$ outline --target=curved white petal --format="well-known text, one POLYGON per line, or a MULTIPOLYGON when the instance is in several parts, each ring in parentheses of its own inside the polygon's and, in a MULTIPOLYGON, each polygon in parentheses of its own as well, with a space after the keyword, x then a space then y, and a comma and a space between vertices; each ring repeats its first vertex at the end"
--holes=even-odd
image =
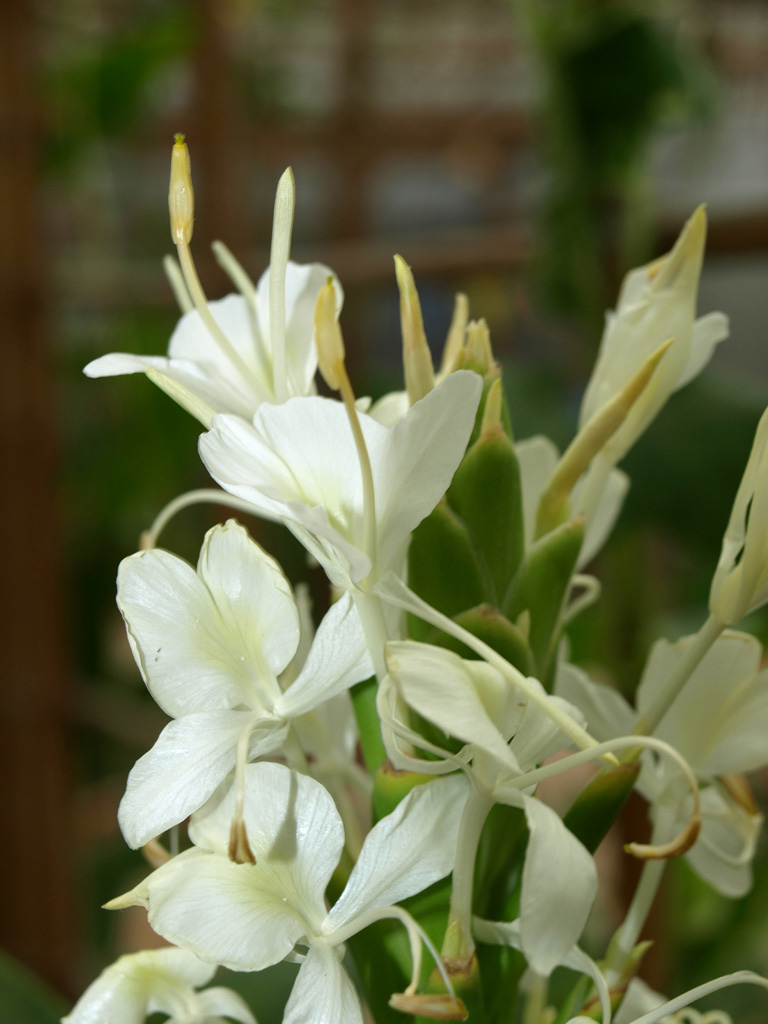
MULTIPOLYGON (((517 772, 518 767, 497 724, 484 704, 472 670, 473 663, 462 659, 456 653, 428 644, 406 641, 388 643, 387 648, 387 665, 389 673, 402 697, 412 708, 450 735, 474 745, 490 754, 499 762, 517 772)), ((497 674, 500 688, 508 693, 510 685, 497 674)))
POLYGON ((289 583, 277 562, 256 544, 241 525, 231 519, 207 532, 198 563, 198 573, 210 593, 220 618, 221 629, 230 641, 232 649, 256 666, 264 659, 275 677, 284 670, 295 654, 299 641, 299 616, 289 583))
POLYGON ((346 592, 328 611, 319 625, 305 663, 298 677, 276 703, 276 712, 286 717, 294 717, 305 713, 373 674, 374 670, 358 614, 350 595, 346 592))
POLYGON ((680 389, 696 377, 706 366, 713 356, 716 345, 727 338, 729 334, 729 318, 721 312, 712 312, 697 319, 694 323, 691 347, 687 362, 680 377, 677 382, 675 390, 680 389))
MULTIPOLYGON (((520 723, 510 744, 510 748, 523 772, 527 771, 572 743, 553 719, 529 700, 525 707, 520 723)), ((571 703, 558 696, 552 696, 551 701, 581 725, 585 725, 585 720, 580 710, 571 703)), ((545 688, 540 687, 543 694, 545 688)))
MULTIPOLYGON (((235 766, 237 741, 242 730, 254 717, 252 712, 224 710, 186 716, 171 722, 165 727, 152 749, 138 760, 129 774, 127 786, 118 811, 118 821, 127 843, 135 849, 182 821, 205 803, 235 766)), ((252 733, 249 748, 249 757, 259 756, 280 747, 288 728, 279 721, 267 720, 252 733)))
MULTIPOLYGON (((577 566, 578 569, 587 564, 599 553, 612 530, 621 511, 630 483, 628 475, 621 470, 612 469, 607 476, 599 499, 594 506, 594 511, 585 524, 584 539, 577 566)), ((579 492, 583 482, 587 479, 586 474, 574 490, 573 497, 573 506, 578 509, 579 492)))
POLYGON ((752 861, 763 818, 758 814, 750 814, 725 796, 714 786, 701 791, 701 805, 702 825, 696 844, 686 853, 686 858, 697 873, 717 891, 731 898, 738 898, 746 894, 752 887, 752 861))
POLYGON ((424 889, 450 872, 454 863, 459 822, 468 791, 468 784, 462 775, 454 775, 416 786, 393 812, 378 822, 367 836, 361 852, 343 892, 328 915, 324 930, 327 935, 368 911, 390 906, 424 889))
POLYGON ((283 1024, 363 1024, 363 1016, 359 998, 348 974, 339 961, 333 949, 325 943, 317 942, 312 944, 300 969, 283 1015, 283 1024))

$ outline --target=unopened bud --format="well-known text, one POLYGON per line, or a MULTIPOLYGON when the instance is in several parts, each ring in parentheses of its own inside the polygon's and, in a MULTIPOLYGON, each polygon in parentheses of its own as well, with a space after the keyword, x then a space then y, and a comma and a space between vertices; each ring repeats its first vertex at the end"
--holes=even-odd
POLYGON ((444 377, 458 368, 461 355, 464 346, 469 316, 469 305, 467 296, 462 293, 457 293, 455 299, 453 313, 444 348, 440 371, 440 375, 444 377))
POLYGON ((336 315, 336 294, 331 277, 319 292, 314 314, 314 337, 318 358, 318 366, 325 381, 332 390, 339 390, 341 385, 339 370, 343 368, 345 356, 343 339, 336 315))
POLYGON ((189 154, 184 135, 180 133, 175 135, 172 153, 169 193, 169 207, 172 237, 174 244, 189 244, 192 237, 194 214, 194 196, 191 178, 191 170, 189 154))
POLYGON ((403 358, 406 387, 411 405, 422 398, 434 388, 434 367, 424 329, 421 308, 411 269, 401 256, 395 255, 394 259, 396 275, 400 296, 401 325, 403 344, 403 358))

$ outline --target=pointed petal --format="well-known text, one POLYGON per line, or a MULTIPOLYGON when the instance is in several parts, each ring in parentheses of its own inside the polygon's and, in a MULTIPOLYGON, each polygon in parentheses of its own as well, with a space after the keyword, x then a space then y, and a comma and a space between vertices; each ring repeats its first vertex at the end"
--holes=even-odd
MULTIPOLYGON (((254 718, 252 711, 226 711, 196 713, 170 722, 161 733, 153 748, 138 760, 129 774, 127 787, 118 811, 119 824, 127 843, 135 849, 182 821, 205 803, 235 766, 237 740, 244 726, 254 718)), ((259 756, 278 748, 288 729, 280 722, 268 720, 251 735, 249 757, 259 756)))
POLYGON ((275 705, 276 712, 287 718, 301 715, 372 675, 374 670, 361 624, 350 594, 346 592, 329 610, 320 623, 306 661, 298 677, 275 705))
POLYGON ((307 923, 290 884, 286 895, 280 874, 268 864, 235 864, 224 855, 190 848, 155 871, 129 894, 130 902, 147 907, 149 924, 164 938, 193 952, 202 959, 237 970, 256 971, 282 960, 306 934, 307 923))
POLYGON ((430 513, 445 492, 464 454, 474 422, 482 388, 481 376, 469 371, 458 371, 451 374, 422 399, 414 404, 409 411, 388 434, 386 446, 381 463, 373 468, 377 499, 377 523, 381 546, 382 570, 393 567, 391 563, 417 525, 430 513))
MULTIPOLYGON (((387 667, 402 697, 411 707, 450 735, 472 744, 489 753, 501 763, 517 771, 517 762, 510 754, 506 741, 484 704, 471 668, 472 662, 466 662, 454 653, 428 644, 406 641, 387 644, 387 667)), ((496 673, 500 689, 508 692, 508 684, 496 673)))
POLYGON ((344 891, 328 915, 324 931, 328 933, 350 922, 368 911, 393 905, 422 890, 449 873, 453 867, 459 822, 468 791, 466 779, 460 775, 453 775, 418 786, 388 815, 377 823, 368 835, 344 891))
POLYGON ((320 941, 312 944, 300 969, 283 1015, 283 1024, 364 1024, 360 1001, 351 980, 331 947, 320 941))
POLYGON ((231 519, 225 524, 214 527, 206 535, 198 563, 198 573, 208 589, 221 618, 222 630, 231 637, 231 647, 257 667, 263 659, 276 677, 284 670, 296 652, 299 640, 299 624, 298 613, 289 583, 277 562, 258 546, 235 520, 231 519))

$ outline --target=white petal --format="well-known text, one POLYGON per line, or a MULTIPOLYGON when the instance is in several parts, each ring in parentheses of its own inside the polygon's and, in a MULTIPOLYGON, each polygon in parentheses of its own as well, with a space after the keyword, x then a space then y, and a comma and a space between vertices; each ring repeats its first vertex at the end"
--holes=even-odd
POLYGON ((745 895, 752 887, 752 860, 763 819, 761 815, 751 815, 732 801, 726 800, 717 787, 709 787, 701 792, 702 825, 698 840, 685 856, 700 876, 719 892, 731 898, 738 898, 745 895))
POLYGON ((411 408, 389 433, 381 464, 374 467, 378 532, 380 540, 381 572, 393 567, 395 558, 413 530, 432 510, 446 491, 466 449, 482 390, 482 378, 471 371, 458 371, 451 374, 411 408))
POLYGON ((118 605, 125 621, 135 658, 154 697, 166 713, 174 717, 205 710, 231 708, 243 703, 251 688, 250 676, 238 650, 233 652, 210 593, 192 567, 181 559, 161 549, 138 552, 122 561, 118 573, 118 605))
MULTIPOLYGON (((510 744, 510 748, 523 772, 527 771, 562 749, 570 746, 572 741, 565 735, 554 720, 529 701, 525 707, 520 724, 510 744)), ((585 725, 585 720, 580 710, 571 703, 557 696, 553 696, 550 700, 581 725, 585 725)), ((541 687, 542 694, 545 688, 541 687)))
POLYGON ((367 911, 392 905, 422 890, 449 873, 453 867, 459 822, 469 787, 463 776, 454 775, 415 787, 391 814, 380 820, 366 837, 362 850, 343 892, 330 912, 324 930, 328 933, 350 922, 367 911))
POLYGON ((84 368, 83 373, 92 378, 130 374, 141 372, 145 372, 147 368, 152 367, 162 370, 169 366, 169 360, 165 357, 142 356, 125 353, 111 353, 89 362, 84 368))
POLYGON ((257 1024, 256 1019, 240 995, 230 989, 222 987, 213 987, 200 992, 197 997, 197 1003, 201 1013, 205 1018, 216 1016, 230 1018, 243 1024, 257 1024))
POLYGON ((327 612, 319 626, 306 661, 298 677, 276 704, 276 711, 286 717, 294 717, 305 713, 372 675, 374 670, 358 614, 349 594, 345 593, 327 612))
POLYGON ((712 312, 697 319, 694 324, 691 347, 686 365, 676 385, 676 390, 680 389, 696 377, 706 366, 714 353, 715 346, 728 337, 729 333, 729 318, 721 312, 712 312))
POLYGON ((524 528, 525 538, 527 548, 534 542, 537 510, 541 496, 558 462, 559 454, 553 442, 545 436, 538 435, 516 443, 514 447, 520 467, 524 528))
POLYGON ((584 847, 566 827, 554 811, 533 797, 523 796, 523 804, 530 833, 526 851, 522 878, 520 912, 522 949, 533 969, 546 977, 561 962, 582 933, 591 909, 597 889, 597 879, 594 860, 584 847))
POLYGON ((283 1024, 363 1024, 363 1016, 359 998, 346 971, 340 963, 333 949, 322 942, 312 944, 300 969, 283 1015, 283 1024))
MULTIPOLYGON (((768 724, 768 697, 763 681, 756 678, 762 652, 761 644, 752 635, 727 630, 718 638, 697 667, 653 734, 676 747, 696 770, 706 775, 751 770, 768 761, 765 745, 765 729, 768 724)), ((638 711, 642 714, 653 705, 676 666, 695 638, 690 635, 672 644, 663 639, 655 643, 649 655, 637 693, 638 711)))
POLYGON ((586 719, 587 727, 591 735, 601 742, 619 736, 631 733, 637 720, 637 714, 615 688, 592 681, 583 670, 569 663, 561 662, 558 668, 555 692, 580 710, 586 719))
POLYGON ((641 979, 633 978, 629 983, 625 995, 613 1020, 613 1024, 632 1024, 637 1017, 643 1014, 655 1009, 664 1003, 665 997, 656 992, 641 979))
MULTIPOLYGON (((227 710, 186 716, 168 723, 151 750, 138 760, 129 774, 127 788, 119 807, 118 820, 127 843, 135 849, 182 821, 204 804, 235 766, 237 740, 244 726, 255 717, 252 712, 227 710)), ((285 737, 287 728, 278 721, 268 720, 250 736, 249 757, 259 756, 277 748, 285 737)))
POLYGON ((208 531, 199 558, 198 573, 208 589, 221 618, 222 630, 229 636, 232 649, 256 666, 264 659, 275 676, 283 671, 295 654, 299 640, 299 621, 297 608, 288 582, 278 563, 259 547, 235 520, 230 519, 226 524, 217 526, 208 531))
MULTIPOLYGON (((406 641, 387 644, 387 664, 389 672, 404 700, 419 713, 452 736, 475 745, 493 756, 497 761, 517 771, 517 762, 510 754, 506 741, 492 716, 493 711, 486 708, 472 671, 473 663, 462 659, 455 653, 427 644, 406 641)), ((497 674, 500 688, 508 693, 510 685, 497 674)))
POLYGON ((289 873, 282 872, 288 881, 287 892, 282 875, 268 863, 235 864, 224 855, 192 848, 177 856, 151 874, 131 894, 133 901, 146 906, 149 922, 155 931, 170 941, 193 952, 202 959, 237 970, 256 971, 282 960, 306 934, 307 924, 301 906, 297 907, 289 873))
MULTIPOLYGON (((344 843, 344 833, 340 817, 331 797, 322 785, 307 776, 300 775, 281 764, 262 762, 246 766, 244 817, 249 843, 257 861, 256 867, 263 872, 271 872, 283 888, 283 894, 302 910, 309 922, 323 920, 325 916, 324 892, 341 854, 344 843)), ((194 843, 210 850, 226 852, 234 809, 234 789, 222 788, 203 810, 192 818, 188 831, 194 843)))
MULTIPOLYGON (((625 472, 613 468, 607 477, 594 512, 586 523, 584 539, 577 566, 579 568, 590 562, 602 548, 612 530, 619 515, 631 481, 625 472)), ((574 489, 573 506, 578 509, 578 496, 581 483, 574 489)), ((586 475, 581 481, 587 480, 586 475)))

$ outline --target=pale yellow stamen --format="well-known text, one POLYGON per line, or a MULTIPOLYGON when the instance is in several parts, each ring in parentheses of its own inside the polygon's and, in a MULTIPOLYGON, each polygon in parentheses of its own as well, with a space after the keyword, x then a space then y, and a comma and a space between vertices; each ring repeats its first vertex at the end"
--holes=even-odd
POLYGON ((315 341, 318 357, 318 366, 322 376, 330 388, 340 392, 349 420, 353 435, 361 471, 363 495, 363 522, 364 550, 370 559, 373 573, 377 562, 377 547, 374 485, 371 464, 355 402, 355 396, 345 367, 345 351, 342 333, 336 317, 335 292, 331 278, 319 292, 314 315, 315 341))

